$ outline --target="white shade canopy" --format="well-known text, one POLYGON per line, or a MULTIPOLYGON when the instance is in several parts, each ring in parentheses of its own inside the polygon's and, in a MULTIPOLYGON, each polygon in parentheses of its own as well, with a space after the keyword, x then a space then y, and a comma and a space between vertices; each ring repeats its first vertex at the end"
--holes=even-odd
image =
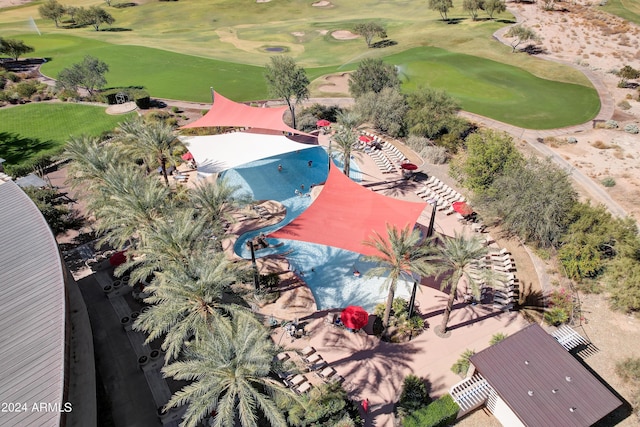
POLYGON ((198 174, 204 177, 254 161, 286 153, 317 147, 317 145, 304 144, 296 142, 283 135, 262 134, 245 132, 235 132, 216 135, 198 136, 180 136, 181 140, 188 148, 198 165, 198 174))

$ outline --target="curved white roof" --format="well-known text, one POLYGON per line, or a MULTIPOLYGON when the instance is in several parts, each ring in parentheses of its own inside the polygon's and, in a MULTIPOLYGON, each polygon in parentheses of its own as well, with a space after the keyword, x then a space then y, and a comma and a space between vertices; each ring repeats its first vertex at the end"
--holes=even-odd
POLYGON ((299 143, 292 140, 283 135, 264 134, 244 132, 234 132, 216 135, 198 136, 180 136, 181 140, 188 148, 198 165, 198 174, 206 176, 239 166, 253 161, 270 157, 280 154, 317 147, 317 145, 299 143))
POLYGON ((59 426, 62 414, 53 405, 62 406, 64 395, 65 361, 65 287, 62 263, 54 236, 37 207, 14 182, 0 182, 0 403, 21 403, 20 412, 0 412, 0 424, 7 426, 59 426), (51 404, 47 410, 35 411, 33 404, 51 404))

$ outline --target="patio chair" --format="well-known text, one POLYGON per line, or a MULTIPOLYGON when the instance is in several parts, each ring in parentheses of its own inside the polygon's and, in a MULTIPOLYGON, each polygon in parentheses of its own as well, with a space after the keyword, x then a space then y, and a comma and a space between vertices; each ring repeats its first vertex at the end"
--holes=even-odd
POLYGON ((327 366, 327 362, 322 359, 319 360, 319 361, 309 366, 309 371, 317 371, 322 369, 326 367, 327 366))
POLYGON ((335 374, 331 379, 331 381, 334 381, 340 384, 341 384, 346 380, 341 375, 335 374))
POLYGON ((316 352, 315 348, 310 346, 306 346, 301 352, 301 354, 303 357, 307 357, 311 355, 316 352))
POLYGON ((290 359, 290 355, 285 352, 282 352, 278 354, 277 353, 276 357, 278 361, 283 362, 290 359))

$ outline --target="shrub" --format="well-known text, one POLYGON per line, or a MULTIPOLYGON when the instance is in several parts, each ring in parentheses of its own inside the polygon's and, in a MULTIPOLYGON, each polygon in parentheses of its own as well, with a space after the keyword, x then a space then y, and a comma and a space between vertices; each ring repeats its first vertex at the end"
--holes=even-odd
POLYGON ((52 163, 51 159, 63 151, 63 146, 60 149, 54 152, 42 153, 30 159, 19 164, 11 165, 4 164, 5 171, 7 174, 15 178, 25 176, 37 170, 45 168, 52 163))
POLYGON ((640 382, 640 358, 628 357, 616 363, 615 370, 616 374, 625 382, 640 382))
POLYGON ((430 403, 428 391, 423 379, 411 374, 405 377, 400 397, 397 408, 399 416, 403 417, 429 404, 430 403))
POLYGON ((617 106, 624 110, 628 110, 632 107, 631 106, 628 101, 624 100, 623 100, 617 104, 617 106))
POLYGON ((611 177, 607 177, 603 179, 602 178, 601 183, 602 185, 608 188, 616 185, 615 179, 611 177))
POLYGON ((637 125, 635 124, 629 124, 625 126, 624 131, 628 133, 634 134, 638 134, 640 131, 637 125))
POLYGON ((427 146, 420 152, 421 156, 433 164, 442 164, 446 163, 448 158, 447 153, 447 149, 442 146, 427 146))
POLYGON ((494 345, 502 341, 508 337, 508 335, 500 332, 493 335, 490 340, 490 345, 494 345))
POLYGON ((614 120, 607 120, 605 123, 605 128, 610 129, 614 129, 618 128, 618 122, 614 120))
POLYGON ((404 418, 402 425, 405 427, 442 427, 450 425, 454 422, 460 409, 451 396, 447 394, 428 405, 428 406, 417 411, 404 418))
POLYGON ((20 81, 20 76, 12 72, 8 72, 6 75, 6 78, 15 83, 20 81))
POLYGON ((556 289, 547 296, 548 308, 544 315, 544 319, 548 324, 556 326, 568 322, 573 312, 574 305, 572 296, 563 288, 558 291, 556 289))
POLYGON ((459 359, 451 366, 451 371, 463 377, 467 374, 470 364, 469 358, 475 354, 475 350, 466 349, 461 355, 459 359))
POLYGON ((269 288, 277 287, 280 282, 280 279, 278 274, 273 272, 266 275, 260 275, 259 281, 260 285, 269 288))
POLYGON ((19 96, 23 98, 28 99, 38 91, 38 86, 36 82, 30 81, 24 81, 19 83, 15 86, 15 90, 19 96))
POLYGON ((302 110, 301 114, 308 114, 314 117, 317 121, 322 119, 327 120, 333 123, 337 121, 337 114, 343 111, 339 106, 335 105, 327 106, 315 103, 309 107, 302 110))

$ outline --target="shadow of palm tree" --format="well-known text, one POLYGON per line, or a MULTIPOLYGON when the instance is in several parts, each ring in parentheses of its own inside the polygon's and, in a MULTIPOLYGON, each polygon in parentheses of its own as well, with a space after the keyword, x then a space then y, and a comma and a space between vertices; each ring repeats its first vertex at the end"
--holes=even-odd
POLYGON ((0 152, 5 160, 7 165, 13 165, 21 163, 23 161, 44 151, 52 148, 56 146, 55 142, 51 140, 44 141, 37 138, 30 138, 22 136, 16 133, 4 132, 0 132, 0 152))

